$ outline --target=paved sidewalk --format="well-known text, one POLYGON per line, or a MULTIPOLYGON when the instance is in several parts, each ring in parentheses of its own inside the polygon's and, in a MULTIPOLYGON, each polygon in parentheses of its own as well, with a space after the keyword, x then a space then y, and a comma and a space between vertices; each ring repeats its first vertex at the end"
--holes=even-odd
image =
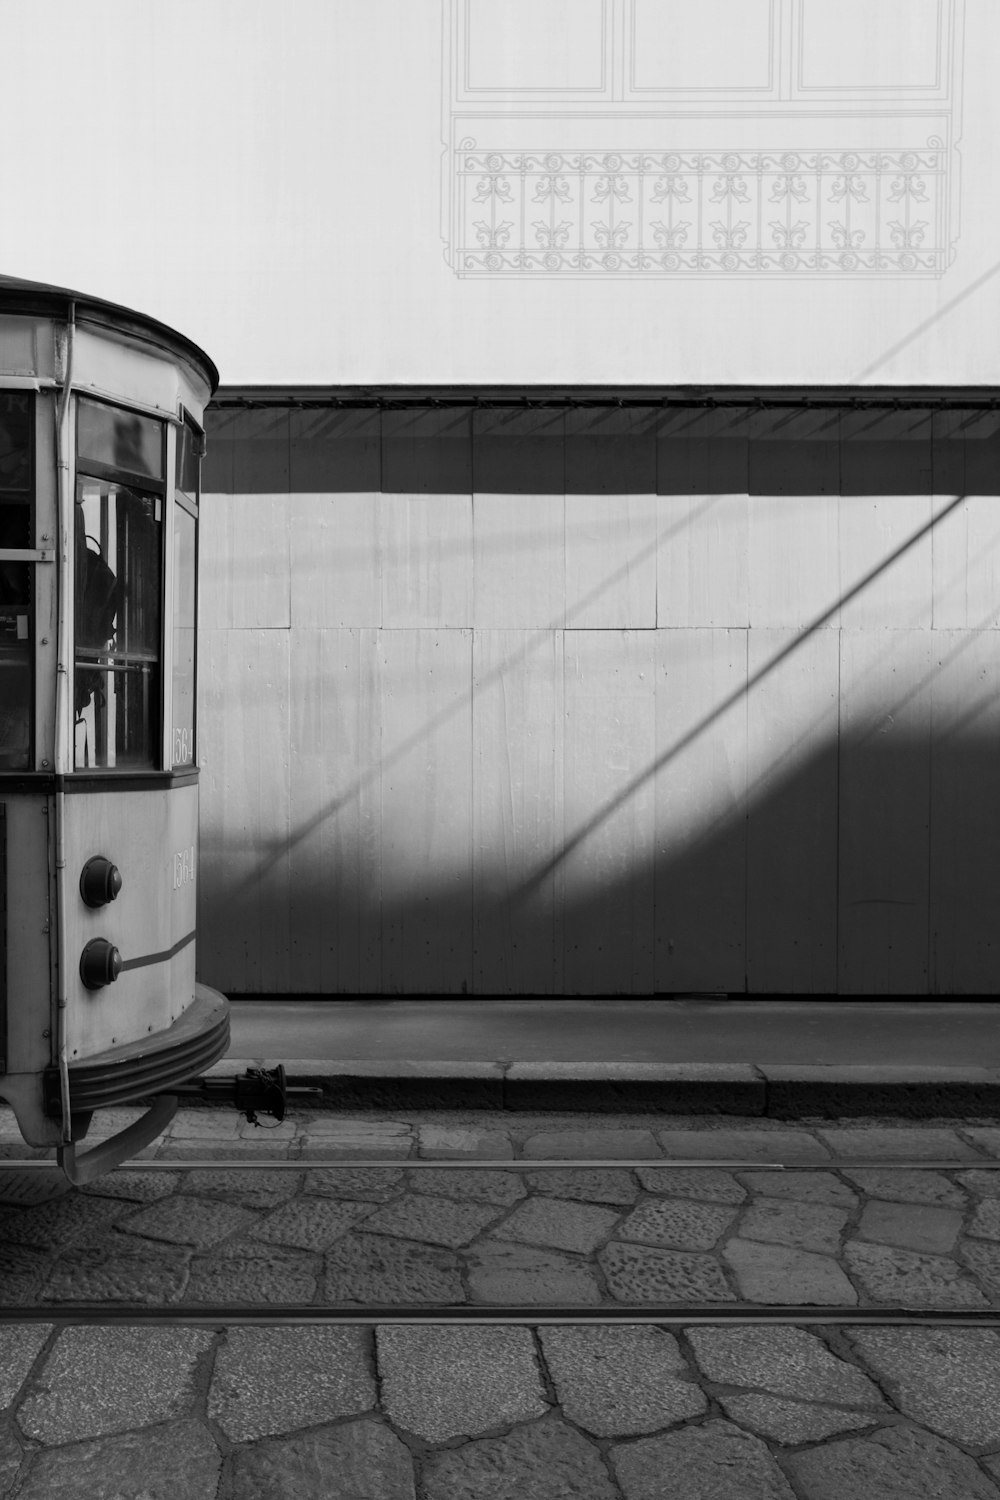
MULTIPOLYGON (((51 1307, 52 1321, 0 1325, 0 1494, 13 1500, 472 1500, 653 1500, 677 1494, 687 1500, 1000 1500, 1000 1333, 987 1328, 619 1326, 144 1327, 59 1325, 75 1299, 170 1305, 394 1302, 482 1304, 567 1302, 614 1306, 701 1301, 867 1306, 900 1301, 958 1309, 1000 1306, 1000 1170, 1000 1121, 776 1121, 546 1114, 302 1114, 267 1133, 228 1111, 183 1110, 145 1156, 178 1163, 174 1172, 133 1167, 75 1191, 52 1171, 0 1172, 0 1261, 6 1305, 51 1307), (304 1166, 255 1173, 185 1167, 185 1160, 270 1156, 304 1166), (664 1167, 670 1159, 786 1161, 787 1171, 664 1167), (537 1169, 531 1162, 553 1158, 649 1161, 648 1168, 537 1169), (951 1168, 851 1169, 838 1164, 857 1157, 964 1163, 951 1168), (400 1163, 390 1169, 307 1170, 307 1164, 377 1158, 400 1163), (468 1169, 406 1168, 407 1161, 468 1158, 468 1169), (512 1163, 509 1169, 476 1170, 482 1159, 512 1163)), ((8 1111, 0 1111, 0 1154, 25 1155, 8 1111)), ((117 1129, 136 1112, 120 1111, 102 1126, 117 1129)))
POLYGON ((231 1000, 231 1053, 208 1076, 232 1077, 252 1066, 284 1064, 290 1082, 319 1086, 336 1108, 660 1111, 793 1119, 803 1114, 837 1117, 883 1113, 914 1118, 1000 1114, 1000 1003, 933 999, 897 1002, 803 999, 481 999, 387 998, 231 1000))

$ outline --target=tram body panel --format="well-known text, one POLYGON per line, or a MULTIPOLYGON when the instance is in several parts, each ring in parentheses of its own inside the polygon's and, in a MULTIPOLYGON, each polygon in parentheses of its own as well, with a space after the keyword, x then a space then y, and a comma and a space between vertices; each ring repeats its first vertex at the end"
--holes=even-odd
POLYGON ((3 319, 3 326, 0 332, 0 372, 11 377, 25 376, 31 379, 56 379, 56 329, 51 319, 9 316, 3 319))
POLYGON ((65 916, 68 992, 68 1052, 70 1061, 81 1061, 120 1042, 166 1030, 194 1000, 195 865, 198 823, 198 786, 192 783, 167 790, 82 792, 66 796, 65 827, 67 869, 76 880, 90 858, 103 855, 119 869, 122 885, 116 899, 98 908, 87 907, 77 888, 65 916), (85 986, 78 962, 88 942, 105 939, 119 951, 124 965, 116 980, 96 989, 85 986))
POLYGON ((34 1146, 57 1145, 60 1137, 60 1120, 45 1118, 43 1091, 44 1072, 52 1063, 56 1022, 52 1000, 55 990, 55 910, 52 843, 53 799, 44 793, 7 793, 0 787, 6 860, 6 973, 0 975, 0 989, 5 989, 0 1031, 3 1041, 3 1065, 0 1069, 0 1096, 14 1108, 23 1136, 34 1146))
POLYGON ((9 1075, 47 1067, 51 1056, 51 1017, 47 1007, 25 1004, 25 998, 48 994, 50 986, 52 903, 49 839, 51 800, 45 794, 5 796, 0 788, 5 849, 6 897, 6 989, 4 1055, 5 1067, 0 1093, 9 1075))
POLYGON ((166 416, 175 416, 181 404, 190 411, 202 412, 210 394, 208 386, 189 368, 118 337, 112 339, 81 321, 76 330, 74 345, 74 386, 82 395, 94 394, 126 405, 158 410, 166 416))

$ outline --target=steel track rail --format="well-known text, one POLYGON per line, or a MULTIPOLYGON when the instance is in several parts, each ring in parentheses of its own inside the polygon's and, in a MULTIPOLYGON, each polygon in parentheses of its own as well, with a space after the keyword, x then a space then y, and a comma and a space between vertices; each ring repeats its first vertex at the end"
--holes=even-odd
MULTIPOLYGON (((168 1158, 146 1159, 137 1157, 115 1168, 111 1172, 211 1169, 220 1170, 319 1170, 369 1168, 378 1169, 461 1169, 488 1170, 625 1169, 646 1168, 804 1171, 833 1170, 1000 1170, 1000 1159, 978 1159, 901 1161, 894 1159, 842 1159, 791 1163, 734 1160, 641 1158, 632 1160, 614 1159, 449 1159, 445 1160, 397 1158, 371 1160, 348 1158, 316 1158, 260 1160, 209 1158, 168 1158)), ((7 1170, 58 1170, 58 1162, 47 1159, 0 1159, 0 1173, 7 1170)))
POLYGON ((844 1326, 848 1325, 1000 1327, 1000 1308, 963 1310, 854 1307, 780 1306, 697 1304, 686 1308, 675 1305, 655 1308, 515 1305, 487 1310, 481 1307, 392 1304, 329 1309, 312 1305, 277 1305, 267 1309, 211 1305, 195 1309, 173 1306, 151 1307, 147 1304, 109 1306, 91 1303, 37 1307, 0 1307, 0 1326, 19 1323, 50 1323, 62 1325, 97 1325, 251 1326, 500 1325, 553 1326, 582 1324, 683 1326, 810 1325, 844 1326))
MULTIPOLYGON (((77 1304, 69 1307, 0 1307, 0 1325, 31 1322, 73 1325, 269 1326, 492 1325, 558 1326, 591 1323, 613 1326, 636 1324, 681 1327, 688 1325, 742 1326, 767 1324, 986 1327, 1000 1328, 1000 1309, 973 1309, 780 1306, 698 1304, 687 1308, 598 1308, 588 1305, 556 1308, 518 1305, 484 1311, 479 1308, 389 1304, 348 1309, 295 1305, 256 1309, 210 1306, 192 1310, 172 1306, 77 1304)), ((667 1161, 646 1157, 638 1159, 492 1159, 488 1160, 366 1159, 248 1161, 240 1159, 141 1159, 112 1169, 116 1172, 190 1170, 323 1170, 440 1168, 509 1170, 637 1168, 716 1169, 796 1171, 858 1169, 905 1170, 1000 1170, 1000 1160, 914 1161, 866 1159, 784 1163, 722 1159, 674 1159, 667 1161)), ((0 1160, 0 1170, 57 1170, 57 1162, 46 1160, 0 1160)))

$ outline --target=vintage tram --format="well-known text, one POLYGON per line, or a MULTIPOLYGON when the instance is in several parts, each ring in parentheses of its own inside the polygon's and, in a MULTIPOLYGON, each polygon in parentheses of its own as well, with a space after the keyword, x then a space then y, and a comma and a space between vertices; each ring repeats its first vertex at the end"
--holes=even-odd
MULTIPOLYGON (((82 1183, 137 1153, 167 1127, 181 1092, 190 1092, 230 1044, 228 1001, 195 979, 198 788, 196 749, 196 581, 202 413, 219 381, 216 368, 200 347, 153 319, 92 297, 41 284, 0 277, 0 1090, 28 1144, 52 1148, 70 1181, 82 1183), (140 1101, 149 1106, 140 1118, 96 1146, 76 1154, 96 1110, 140 1101)), ((247 1082, 226 1097, 243 1108, 252 1102, 247 1082)))

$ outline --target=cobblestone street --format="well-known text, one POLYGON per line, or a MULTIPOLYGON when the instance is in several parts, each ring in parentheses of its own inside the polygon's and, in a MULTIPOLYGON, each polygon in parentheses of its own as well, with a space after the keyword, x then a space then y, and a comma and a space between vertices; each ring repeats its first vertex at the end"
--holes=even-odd
MULTIPOLYGON (((269 1131, 248 1126, 234 1112, 184 1110, 144 1156, 177 1163, 176 1171, 133 1167, 76 1191, 51 1169, 0 1171, 0 1251, 6 1307, 52 1308, 53 1322, 10 1322, 0 1328, 0 1493, 15 1500, 76 1496, 109 1500, 320 1500, 522 1500, 649 1500, 682 1494, 686 1500, 907 1500, 1000 1498, 1000 1333, 988 1328, 869 1326, 424 1325, 245 1327, 59 1325, 76 1301, 175 1307, 387 1304, 635 1306, 695 1303, 982 1309, 1000 1306, 1000 1173, 976 1165, 1000 1160, 1000 1125, 987 1121, 717 1122, 701 1117, 422 1113, 418 1116, 304 1114, 269 1131), (302 1160, 303 1171, 186 1168, 185 1159, 302 1160), (530 1166, 552 1158, 649 1160, 649 1166, 555 1170, 530 1166), (673 1159, 783 1161, 787 1169, 664 1168, 673 1159), (838 1164, 858 1159, 968 1163, 951 1168, 861 1169, 838 1164), (511 1168, 406 1168, 407 1160, 510 1160, 511 1168), (398 1167, 306 1170, 310 1161, 393 1160, 398 1167)), ((0 1150, 7 1159, 29 1154, 3 1111, 0 1150)), ((110 1131, 133 1117, 125 1110, 101 1122, 110 1131)))

